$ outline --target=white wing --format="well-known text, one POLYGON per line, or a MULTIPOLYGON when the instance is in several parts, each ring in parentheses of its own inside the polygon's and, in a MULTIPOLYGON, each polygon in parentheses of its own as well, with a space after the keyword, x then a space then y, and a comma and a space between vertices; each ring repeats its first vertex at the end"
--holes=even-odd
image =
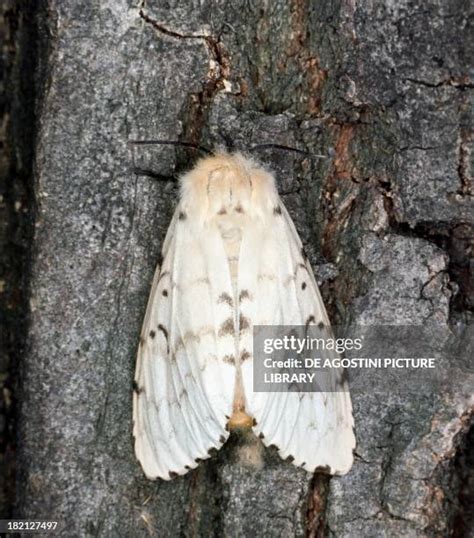
MULTIPOLYGON (((345 474, 352 465, 355 444, 351 401, 348 391, 340 391, 340 387, 346 385, 341 372, 334 371, 330 383, 335 389, 339 385, 339 391, 329 392, 253 392, 253 374, 252 353, 248 353, 241 366, 246 402, 246 411, 255 418, 256 423, 253 429, 266 446, 275 445, 281 457, 290 460, 309 471, 319 470, 334 474, 345 474)), ((240 313, 252 325, 329 325, 329 321, 311 268, 304 254, 302 245, 290 216, 280 201, 273 211, 272 221, 258 226, 253 223, 243 234, 239 264, 240 313)), ((247 351, 253 350, 252 331, 241 335, 240 348, 247 351)))
POLYGON ((163 249, 163 266, 156 271, 143 326, 138 354, 134 391, 134 422, 135 452, 147 477, 169 479, 196 467, 200 460, 208 458, 212 449, 219 449, 229 435, 225 425, 232 412, 235 378, 235 355, 233 293, 226 255, 217 226, 209 226, 204 229, 178 207, 169 228, 163 249))

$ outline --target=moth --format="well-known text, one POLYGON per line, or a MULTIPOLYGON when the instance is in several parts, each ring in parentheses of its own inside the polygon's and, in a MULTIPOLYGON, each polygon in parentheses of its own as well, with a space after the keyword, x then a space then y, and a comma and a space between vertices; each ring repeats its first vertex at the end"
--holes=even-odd
MULTIPOLYGON (((204 158, 180 179, 180 199, 162 247, 162 262, 156 269, 139 344, 133 398, 135 452, 147 478, 168 480, 191 470, 224 444, 233 428, 251 428, 266 446, 275 445, 280 456, 311 472, 318 470, 340 475, 347 473, 352 465, 355 442, 350 395, 347 390, 335 392, 253 392, 253 326, 258 325, 330 325, 314 275, 295 227, 278 194, 274 176, 260 165, 239 153, 221 153, 204 158)), ((343 378, 334 381, 346 384, 343 378)))

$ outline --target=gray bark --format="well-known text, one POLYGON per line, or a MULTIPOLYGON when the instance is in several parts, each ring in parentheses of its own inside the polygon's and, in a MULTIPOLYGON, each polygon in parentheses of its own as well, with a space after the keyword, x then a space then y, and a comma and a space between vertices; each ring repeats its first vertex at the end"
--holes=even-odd
POLYGON ((152 275, 176 198, 174 175, 192 164, 196 154, 165 147, 133 148, 126 142, 136 138, 178 139, 215 147, 231 143, 238 148, 271 141, 328 156, 325 161, 274 151, 262 152, 262 160, 277 172, 278 184, 320 278, 333 322, 429 323, 468 325, 474 303, 474 293, 467 260, 472 236, 472 140, 473 52, 468 30, 474 14, 469 1, 373 2, 300 0, 263 2, 190 0, 162 2, 47 0, 35 8, 39 35, 34 176, 35 229, 31 249, 28 346, 21 368, 18 458, 18 515, 30 518, 56 518, 65 524, 65 536, 414 536, 447 535, 469 525, 462 508, 472 491, 466 486, 468 430, 473 410, 468 379, 459 377, 459 390, 452 394, 354 394, 358 457, 352 471, 345 477, 328 479, 319 475, 310 480, 304 472, 280 460, 272 450, 265 450, 262 470, 244 466, 241 454, 255 439, 234 436, 219 454, 186 476, 167 483, 146 481, 134 456, 131 433, 131 393, 136 347, 152 275), (155 172, 160 181, 133 174, 134 167, 155 172))

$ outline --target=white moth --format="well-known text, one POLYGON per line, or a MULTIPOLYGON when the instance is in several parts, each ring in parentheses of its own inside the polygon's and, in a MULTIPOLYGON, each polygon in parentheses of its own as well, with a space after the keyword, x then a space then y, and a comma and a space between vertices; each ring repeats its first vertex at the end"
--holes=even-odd
MULTIPOLYGON (((266 446, 276 445, 280 456, 309 471, 323 470, 331 474, 346 474, 352 465, 355 444, 351 403, 348 391, 330 392, 253 392, 253 325, 287 325, 330 324, 313 274, 295 227, 276 190, 274 177, 254 162, 238 154, 221 154, 203 159, 181 179, 181 197, 163 245, 161 265, 156 270, 142 330, 137 360, 133 405, 135 452, 147 477, 169 479, 193 469, 226 441, 232 428, 250 427, 266 446)), ((335 382, 345 385, 340 372, 334 372, 335 382)))

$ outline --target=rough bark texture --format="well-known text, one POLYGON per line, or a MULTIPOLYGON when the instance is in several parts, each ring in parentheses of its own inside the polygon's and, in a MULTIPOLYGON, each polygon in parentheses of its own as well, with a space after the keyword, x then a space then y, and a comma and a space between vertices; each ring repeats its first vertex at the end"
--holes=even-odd
MULTIPOLYGON (((469 260, 472 237, 472 99, 473 93, 472 4, 466 0, 436 1, 277 0, 269 2, 189 0, 161 2, 47 0, 22 7, 34 11, 38 50, 34 184, 35 224, 30 271, 28 350, 22 361, 19 390, 18 516, 59 519, 65 522, 64 536, 397 536, 466 535, 474 530, 464 508, 472 501, 470 436, 472 378, 458 376, 459 389, 452 394, 366 394, 353 396, 358 440, 356 465, 344 478, 309 477, 266 449, 262 470, 245 465, 245 452, 255 439, 234 437, 219 454, 188 475, 168 483, 146 481, 133 455, 131 431, 131 390, 137 341, 154 268, 176 197, 174 174, 193 163, 194 153, 159 147, 134 149, 126 141, 137 138, 180 139, 213 147, 224 145, 245 148, 254 143, 275 142, 329 156, 323 161, 275 151, 262 152, 262 159, 277 172, 279 186, 319 276, 333 321, 376 323, 456 323, 460 331, 469 324, 474 304, 474 291, 469 260), (154 173, 161 181, 133 174, 134 167, 154 173)), ((18 43, 24 57, 29 51, 18 43)))
POLYGON ((32 234, 32 216, 31 205, 34 200, 32 189, 31 170, 35 121, 34 104, 34 78, 37 66, 35 44, 38 27, 25 3, 21 5, 13 0, 5 0, 0 8, 0 229, 0 514, 6 518, 12 515, 15 485, 15 391, 14 386, 21 357, 25 349, 26 320, 28 297, 26 274, 32 234))

